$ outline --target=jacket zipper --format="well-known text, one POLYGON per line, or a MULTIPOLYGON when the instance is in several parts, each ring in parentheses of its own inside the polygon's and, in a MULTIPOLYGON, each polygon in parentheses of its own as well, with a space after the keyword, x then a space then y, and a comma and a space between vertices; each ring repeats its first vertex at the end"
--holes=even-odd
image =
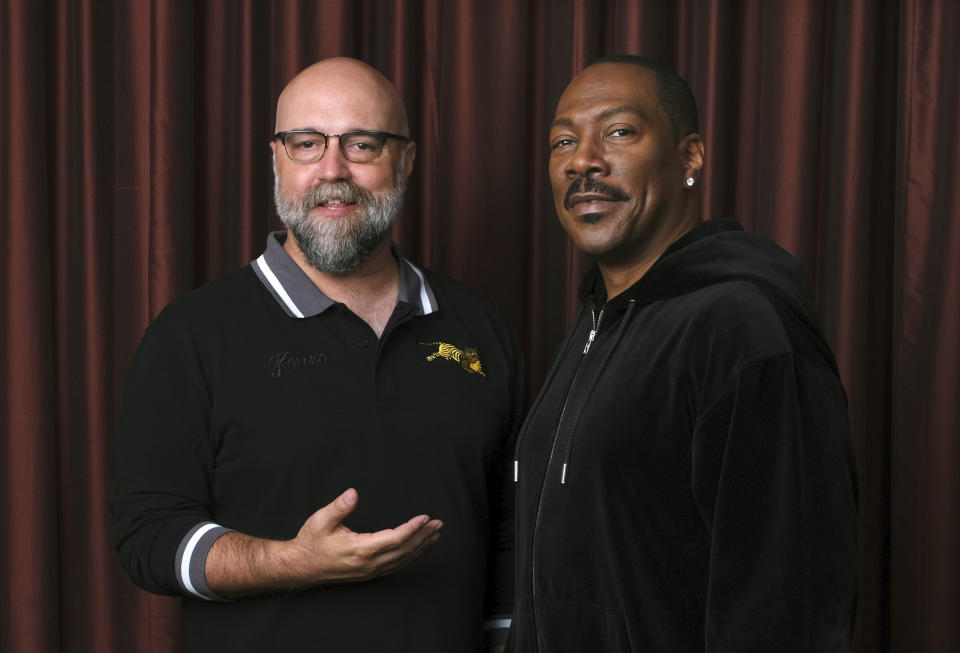
MULTIPOLYGON (((591 314, 593 324, 573 377, 567 391, 556 428, 538 500, 537 509, 531 544, 531 612, 537 639, 537 649, 542 650, 542 639, 540 625, 536 615, 536 600, 537 596, 536 583, 536 547, 537 537, 541 520, 543 497, 546 490, 550 469, 557 447, 561 427, 577 380, 579 376, 586 356, 596 336, 606 308, 602 307, 598 315, 593 308, 591 314)), ((565 468, 562 473, 565 477, 565 468)))

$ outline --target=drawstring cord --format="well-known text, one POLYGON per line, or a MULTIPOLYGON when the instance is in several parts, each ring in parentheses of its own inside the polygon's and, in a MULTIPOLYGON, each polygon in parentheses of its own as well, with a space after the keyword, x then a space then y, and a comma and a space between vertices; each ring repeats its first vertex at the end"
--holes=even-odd
MULTIPOLYGON (((533 404, 527 414, 528 416, 533 415, 539 406, 558 371, 561 366, 561 362, 566 358, 574 343, 574 334, 586 309, 582 304, 565 338, 564 346, 557 354, 552 361, 546 378, 533 404)), ((529 422, 525 420, 516 439, 514 461, 514 482, 519 483, 519 453, 521 445, 528 429, 529 422)))

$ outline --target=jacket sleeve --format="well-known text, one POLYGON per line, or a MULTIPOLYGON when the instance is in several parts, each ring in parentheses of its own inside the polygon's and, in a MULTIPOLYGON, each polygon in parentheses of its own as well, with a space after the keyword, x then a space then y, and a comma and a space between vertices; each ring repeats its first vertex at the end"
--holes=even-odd
POLYGON ((744 364, 731 378, 725 390, 698 422, 694 434, 694 494, 711 536, 706 625, 707 651, 849 651, 856 597, 856 478, 845 396, 838 378, 826 365, 788 353, 744 364))
POLYGON ((208 431, 211 398, 206 388, 200 364, 189 346, 171 346, 171 338, 161 336, 162 329, 152 326, 146 332, 129 371, 117 427, 111 445, 111 485, 108 504, 114 519, 115 541, 121 564, 137 585, 152 592, 164 594, 201 594, 205 588, 190 587, 189 573, 178 574, 178 560, 190 563, 190 552, 202 551, 203 555, 193 558, 192 565, 202 564, 209 545, 226 530, 212 523, 210 481, 214 459, 208 431), (185 544, 190 549, 184 558, 185 544))

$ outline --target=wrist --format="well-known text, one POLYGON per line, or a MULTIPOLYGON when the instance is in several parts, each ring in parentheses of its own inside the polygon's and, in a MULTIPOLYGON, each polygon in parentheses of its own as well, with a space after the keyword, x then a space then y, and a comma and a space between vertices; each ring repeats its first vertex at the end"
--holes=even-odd
POLYGON ((311 576, 308 565, 309 557, 306 551, 296 539, 288 540, 273 540, 265 539, 260 541, 260 563, 264 569, 269 569, 279 589, 289 590, 302 589, 316 583, 311 576))

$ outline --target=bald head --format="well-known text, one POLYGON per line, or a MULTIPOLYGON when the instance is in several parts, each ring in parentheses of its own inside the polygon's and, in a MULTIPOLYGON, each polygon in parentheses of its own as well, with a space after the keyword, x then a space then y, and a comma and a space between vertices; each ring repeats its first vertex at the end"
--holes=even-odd
POLYGON ((385 131, 410 136, 406 111, 401 96, 391 82, 377 70, 363 62, 350 58, 338 57, 323 60, 308 67, 296 75, 285 87, 278 99, 276 115, 276 132, 298 129, 312 129, 325 133, 339 133, 356 129, 385 131))

